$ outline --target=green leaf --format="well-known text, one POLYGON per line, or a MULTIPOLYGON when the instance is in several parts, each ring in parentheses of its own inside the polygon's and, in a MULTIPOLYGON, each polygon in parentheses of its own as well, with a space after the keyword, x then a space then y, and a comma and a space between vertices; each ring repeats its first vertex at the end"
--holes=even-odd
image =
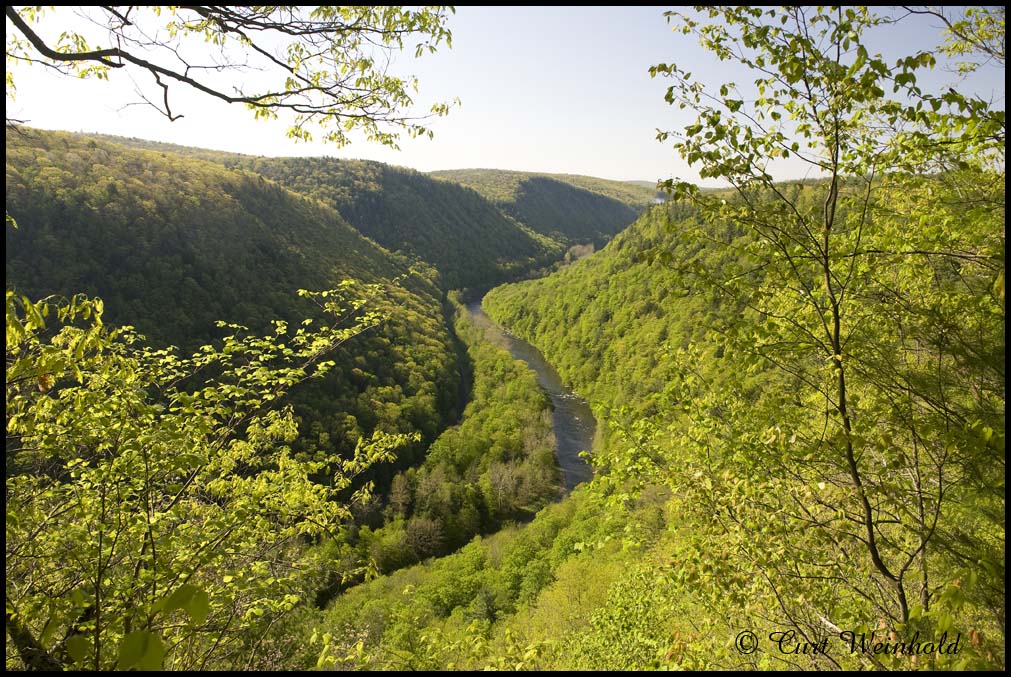
POLYGON ((67 652, 71 658, 76 663, 83 663, 87 656, 92 643, 85 635, 75 634, 66 640, 66 646, 67 652))
POLYGON ((164 611, 169 612, 185 608, 189 602, 197 588, 189 584, 184 584, 171 593, 166 599, 164 605, 164 611))
POLYGON ((210 610, 210 604, 209 595, 202 589, 190 584, 184 584, 175 590, 164 602, 164 611, 169 612, 182 609, 187 612, 194 624, 200 625, 205 622, 210 610))
POLYGON ((160 637, 156 634, 145 631, 135 631, 126 635, 120 644, 119 657, 117 669, 123 670, 135 667, 141 670, 158 670, 162 668, 165 651, 160 637))
POLYGON ((120 644, 117 668, 122 670, 127 669, 137 664, 143 657, 147 643, 146 632, 142 631, 137 631, 128 634, 123 638, 120 644))
POLYGON ((190 616, 195 625, 200 625, 205 622, 210 611, 210 601, 209 596, 203 589, 197 588, 194 592, 188 603, 184 608, 190 616))

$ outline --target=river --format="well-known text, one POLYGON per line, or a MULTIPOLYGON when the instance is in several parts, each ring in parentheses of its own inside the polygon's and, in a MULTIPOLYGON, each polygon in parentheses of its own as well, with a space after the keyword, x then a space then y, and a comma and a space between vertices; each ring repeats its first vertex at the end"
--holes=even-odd
POLYGON ((504 345, 513 357, 524 362, 535 372, 539 384, 550 397, 553 407, 553 425, 556 442, 556 456, 563 475, 562 480, 565 491, 570 491, 579 484, 592 478, 592 470, 580 456, 579 452, 592 450, 596 422, 589 405, 565 386, 556 370, 533 345, 503 330, 485 314, 479 300, 467 304, 466 309, 477 325, 487 327, 499 344, 504 345))

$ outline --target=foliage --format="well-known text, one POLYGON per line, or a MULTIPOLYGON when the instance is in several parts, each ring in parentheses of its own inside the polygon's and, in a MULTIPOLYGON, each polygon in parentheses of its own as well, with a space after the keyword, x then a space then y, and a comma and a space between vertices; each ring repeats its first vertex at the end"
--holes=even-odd
POLYGON ((626 405, 630 416, 645 416, 656 412, 651 396, 662 390, 672 374, 654 350, 670 341, 683 347, 702 338, 708 326, 719 322, 722 314, 712 295, 680 293, 675 272, 650 265, 645 252, 659 246, 678 247, 672 257, 697 260, 699 266, 726 265, 725 257, 681 242, 665 233, 667 224, 690 223, 692 211, 682 207, 655 207, 617 237, 602 252, 576 262, 548 277, 495 288, 483 299, 488 314, 521 337, 536 344, 564 378, 596 408, 607 411, 626 405), (669 305, 676 301, 681 312, 670 312, 669 305))
POLYGON ((563 249, 560 243, 536 232, 505 215, 495 206, 473 192, 444 181, 436 181, 416 171, 375 162, 324 158, 264 158, 112 136, 86 135, 88 139, 94 138, 129 147, 175 154, 221 164, 229 168, 255 172, 291 190, 330 206, 364 235, 390 250, 425 262, 439 271, 439 281, 442 289, 485 288, 520 275, 559 257, 563 249))
POLYGON ((445 289, 492 286, 559 257, 562 252, 561 243, 519 224, 474 192, 411 170, 373 162, 329 159, 259 159, 246 161, 248 168, 296 191, 316 198, 337 210, 365 236, 394 251, 403 251, 435 267, 440 273, 442 285, 445 289))
POLYGON ((467 347, 472 381, 471 393, 460 424, 447 429, 429 446, 424 462, 397 475, 392 482, 383 526, 376 529, 366 527, 347 534, 347 541, 353 545, 353 556, 342 543, 329 545, 340 553, 340 560, 357 562, 361 567, 371 566, 384 574, 435 555, 449 554, 467 543, 474 535, 494 532, 512 520, 527 520, 560 492, 549 401, 531 370, 511 357, 507 350, 490 342, 485 330, 457 303, 455 332, 467 347))
MULTIPOLYGON (((833 597, 827 619, 840 627, 878 626, 879 616, 865 612, 873 584, 847 594, 842 575, 853 581, 869 575, 867 560, 851 555, 841 561, 836 538, 813 537, 812 526, 784 521, 796 505, 819 507, 845 496, 839 479, 803 478, 828 472, 827 451, 800 451, 800 441, 822 433, 824 410, 796 399, 806 386, 754 357, 759 319, 733 297, 714 291, 700 271, 740 271, 751 267, 743 255, 748 238, 742 231, 718 222, 699 223, 699 213, 682 205, 656 208, 599 253, 546 278, 498 288, 485 297, 486 311, 538 346, 613 428, 596 457, 603 461, 593 485, 608 515, 658 482, 672 488, 665 510, 666 533, 651 558, 625 562, 629 572, 585 618, 591 625, 568 638, 549 631, 530 640, 550 639, 567 648, 551 660, 559 667, 631 669, 677 665, 702 669, 739 664, 731 640, 746 626, 762 636, 782 628, 784 608, 793 613, 833 597), (840 583, 827 586, 819 575, 791 566, 799 560, 837 567, 840 583), (777 599, 765 577, 779 573, 790 593, 777 599), (705 244, 727 238, 738 243, 734 250, 705 244), (648 252, 670 255, 651 262, 648 252)), ((983 453, 970 478, 954 476, 935 537, 939 545, 928 562, 934 614, 911 624, 925 634, 939 634, 949 621, 972 642, 959 656, 974 665, 1001 665, 1003 652, 997 615, 1003 603, 1003 500, 999 462, 1003 409, 993 405, 988 426, 943 432, 941 439, 983 453)), ((929 299, 936 313, 922 315, 932 332, 940 330, 938 311, 947 306, 944 334, 953 345, 957 334, 973 346, 962 349, 999 366, 1002 335, 986 294, 973 298, 961 287, 931 287, 938 263, 895 256, 886 267, 901 286, 877 308, 883 320, 916 299, 929 299)), ((928 209, 928 190, 946 215, 934 214, 964 246, 978 236, 954 226, 965 223, 966 209, 928 180, 917 191, 907 182, 885 200, 892 208, 928 209)), ((893 444, 900 438, 875 401, 860 396, 861 406, 875 406, 865 434, 889 435, 893 444)), ((885 506, 884 488, 902 486, 890 467, 871 467, 876 505, 885 506)), ((881 356, 873 371, 886 376, 904 365, 895 358, 881 356)), ((954 406, 961 386, 933 391, 954 406)), ((832 655, 845 666, 858 667, 861 656, 832 655)), ((773 654, 761 654, 764 667, 782 666, 773 654)), ((985 185, 978 177, 960 182, 961 190, 985 185)), ((929 418, 920 410, 921 434, 928 440, 929 418)), ((900 211, 889 227, 898 228, 910 218, 900 211)), ((938 383, 922 371, 910 383, 938 383)), ((937 361, 905 364, 934 371, 937 361)), ((981 361, 972 370, 978 380, 985 375, 981 361)), ((912 665, 899 657, 894 667, 912 665)), ((794 616, 819 623, 818 616, 794 616)))
POLYGON ((940 20, 944 26, 945 39, 940 51, 950 57, 961 57, 970 59, 958 64, 958 71, 963 74, 975 71, 987 64, 994 63, 1003 68, 1006 56, 1005 35, 1005 18, 1006 8, 998 6, 994 7, 979 7, 953 8, 941 6, 929 7, 914 7, 904 6, 903 9, 911 14, 929 16, 940 20))
POLYGON ((533 178, 549 178, 615 200, 635 209, 642 209, 662 194, 658 192, 655 182, 645 181, 616 181, 587 176, 568 174, 550 174, 490 169, 460 169, 435 171, 430 173, 434 177, 449 180, 472 188, 496 203, 507 203, 515 200, 522 188, 523 183, 533 178))
MULTIPOLYGON (((233 324, 220 349, 207 346, 188 358, 173 350, 144 348, 129 329, 111 329, 102 323, 103 303, 82 297, 34 302, 8 291, 6 295, 6 600, 9 666, 17 658, 28 668, 154 669, 240 666, 256 652, 257 637, 304 596, 316 566, 301 539, 329 533, 350 516, 346 493, 354 477, 376 462, 388 461, 407 437, 380 434, 360 442, 353 457, 298 461, 288 446, 298 433, 290 407, 276 408, 284 393, 304 380, 321 377, 335 365, 329 353, 379 320, 375 313, 360 313, 361 303, 345 299, 349 287, 305 296, 323 309, 332 321, 309 330, 310 320, 292 334, 281 321, 270 336, 250 336, 233 324)), ((368 500, 368 486, 356 491, 351 501, 368 500)))
POLYGON ((655 666, 678 655, 689 665, 734 665, 741 657, 703 640, 751 628, 761 637, 787 627, 812 644, 847 629, 939 637, 945 630, 969 639, 958 658, 815 654, 785 658, 770 650, 754 657, 755 667, 935 667, 1003 665, 1004 582, 1004 297, 1003 111, 953 89, 937 95, 917 87, 916 71, 933 63, 931 53, 914 54, 891 67, 863 47, 861 34, 881 21, 863 9, 701 8, 674 21, 718 56, 754 69, 755 92, 729 84, 709 89, 679 65, 661 64, 653 70, 674 79, 667 100, 698 113, 698 120, 681 132, 662 135, 705 177, 723 177, 734 190, 703 193, 686 184, 670 185, 685 204, 656 211, 601 253, 546 279, 497 290, 486 298, 488 312, 536 344, 597 407, 629 398, 630 409, 611 411, 614 427, 597 486, 611 506, 652 485, 669 486, 678 533, 668 540, 669 572, 655 570, 625 593, 616 588, 610 604, 630 611, 599 613, 583 645, 597 665, 655 666), (650 585, 669 615, 697 619, 668 629, 683 642, 661 655, 664 633, 637 623, 636 604, 650 585), (795 154, 829 176, 821 181, 775 183, 768 160, 795 154), (648 634, 641 644, 606 636, 630 622, 648 634), (657 355, 642 349, 659 341, 670 347, 657 355))
MULTIPOLYGON (((493 347, 462 313, 454 323, 474 373, 473 396, 460 424, 441 433, 418 468, 398 467, 384 501, 373 496, 338 533, 321 534, 305 517, 347 520, 348 510, 315 502, 335 491, 322 468, 358 473, 357 456, 332 457, 326 444, 294 454, 290 413, 260 414, 220 448, 240 455, 227 470, 208 459, 206 489, 177 483, 188 498, 153 520, 143 472, 115 475, 145 448, 167 449, 178 430, 197 452, 215 444, 170 419, 172 398, 211 413, 185 420, 199 432, 230 415, 229 400, 270 382, 303 378, 274 363, 250 370, 230 357, 275 350, 278 339, 231 339, 186 361, 208 360, 227 376, 219 393, 200 386, 204 372, 163 391, 135 387, 172 355, 71 323, 49 353, 104 376, 90 361, 89 340, 109 343, 103 369, 125 369, 128 378, 56 382, 30 373, 18 395, 35 403, 61 399, 90 384, 126 410, 72 398, 60 426, 86 425, 79 438, 122 445, 107 459, 101 445, 61 445, 60 430, 44 438, 58 454, 8 456, 8 492, 38 490, 44 499, 16 506, 21 515, 60 499, 74 509, 85 495, 63 493, 77 478, 118 488, 63 530, 33 545, 44 558, 73 558, 67 538, 87 543, 100 567, 68 569, 72 582, 24 574, 38 559, 10 552, 11 532, 24 542, 28 521, 8 520, 8 635, 27 660, 149 667, 164 659, 195 666, 218 635, 235 651, 207 667, 418 669, 1003 668, 1004 659, 1004 111, 956 89, 928 92, 918 75, 940 54, 1002 62, 1003 13, 977 7, 950 19, 944 45, 888 63, 866 48, 865 33, 905 18, 877 17, 865 8, 735 7, 671 14, 679 33, 695 36, 716 55, 753 71, 753 84, 706 87, 678 64, 657 64, 653 74, 672 78, 667 100, 699 116, 684 130, 661 134, 705 178, 723 178, 730 188, 709 192, 671 181, 677 201, 652 208, 604 249, 542 278, 492 290, 483 304, 490 315, 537 346, 608 424, 593 482, 552 506, 554 468, 544 400, 529 372, 493 347), (962 637, 958 655, 901 656, 847 651, 838 636, 846 631, 884 634, 888 639, 962 637), (210 515, 245 543, 220 551, 171 521, 210 515), (325 611, 294 602, 335 581, 356 583, 368 561, 391 573, 342 590, 325 611), (163 540, 175 548, 204 548, 184 561, 203 567, 190 579, 166 578, 163 540), (107 596, 105 583, 147 597, 124 614, 150 624, 119 626, 96 603, 124 606, 127 593, 107 596), (770 162, 795 155, 822 178, 776 183, 770 162), (830 642, 826 652, 779 653, 766 639, 784 629, 809 643, 830 642), (744 656, 733 645, 742 628, 756 632, 760 651, 744 656), (87 456, 96 461, 45 474, 46 464, 87 456), (261 479, 291 481, 295 506, 261 479), (251 496, 265 497, 238 516, 219 513, 251 496), (112 523, 102 515, 139 500, 143 505, 112 523), (48 606, 30 585, 62 585, 48 606), (133 559, 117 560, 121 542, 139 544, 133 559), (227 603, 238 612, 227 628, 220 624, 227 603), (12 594, 10 580, 29 582, 22 597, 12 594), (100 660, 88 637, 109 643, 100 660), (117 425, 128 433, 104 442, 117 425)), ((213 187, 262 181, 293 214, 313 213, 289 240, 264 240, 276 258, 294 253, 325 282, 342 266, 318 253, 324 237, 359 256, 363 282, 380 282, 405 271, 404 262, 348 234, 334 208, 300 199, 251 171, 261 172, 338 209, 380 238, 437 265, 446 280, 493 280, 536 259, 514 233, 503 240, 505 265, 481 278, 490 252, 469 239, 449 257, 404 222, 410 209, 421 211, 417 223, 452 238, 473 214, 498 224, 473 194, 370 163, 277 161, 210 154, 214 170, 183 148, 174 160, 213 187), (472 250, 481 265, 451 267, 451 258, 472 250), (466 212, 443 215, 459 200, 466 212)), ((610 236, 630 212, 555 177, 469 170, 455 173, 506 210, 528 208, 524 226, 561 242, 610 236)), ((404 284, 417 315, 356 362, 355 384, 426 347, 436 356, 448 347, 406 330, 444 316, 434 276, 404 284)), ((73 184, 40 170, 46 223, 85 222, 66 197, 73 184)), ((406 413, 395 387, 366 391, 380 431, 406 413)), ((419 394, 429 389, 420 360, 405 372, 419 394)), ((270 214, 270 201, 243 196, 249 215, 270 214)), ((30 207, 16 159, 12 199, 30 207)), ((407 414, 436 438, 429 408, 407 414)), ((30 303, 16 302, 13 316, 28 319, 30 303)), ((354 417, 348 441, 370 427, 354 417)), ((49 527, 58 511, 30 519, 49 527)), ((131 156, 155 164, 158 153, 131 156)))
MULTIPOLYGON (((342 146, 350 143, 349 132, 360 131, 370 140, 395 148, 402 129, 412 137, 432 133, 410 111, 418 82, 415 77, 402 78, 389 72, 387 61, 404 47, 405 40, 417 39, 415 56, 434 51, 441 43, 452 44, 445 7, 404 8, 395 6, 247 7, 184 7, 106 6, 90 11, 91 27, 82 27, 66 15, 70 8, 6 7, 6 16, 14 31, 8 31, 6 50, 8 63, 42 64, 71 76, 108 79, 111 70, 123 69, 152 77, 151 93, 139 93, 143 100, 173 121, 181 116, 170 106, 170 92, 180 85, 225 102, 243 104, 258 118, 276 119, 282 113, 290 122, 288 137, 311 141, 313 128, 322 131, 322 140, 342 146), (254 67, 266 75, 253 89, 229 82, 236 71, 254 67)), ((448 114, 449 104, 433 104, 429 116, 448 114)), ((13 81, 8 75, 7 96, 14 94, 13 81)))
POLYGON ((434 177, 462 184, 475 190, 498 206, 507 214, 534 231, 565 244, 592 241, 600 244, 629 225, 654 198, 657 191, 632 184, 571 175, 547 175, 499 170, 448 170, 431 173, 434 177))
MULTIPOLYGON (((26 130, 8 133, 6 208, 20 219, 21 229, 6 232, 7 285, 30 297, 81 292, 104 299, 110 322, 135 326, 158 345, 176 344, 188 351, 223 335, 213 322, 219 317, 266 332, 274 316, 295 324, 312 312, 314 305, 295 296, 300 287, 329 288, 348 278, 383 287, 369 302, 386 320, 334 357, 338 366, 322 379, 308 383, 291 396, 304 429, 295 446, 301 453, 353 453, 358 438, 379 430, 390 433, 421 433, 430 442, 456 409, 457 364, 451 336, 442 321, 441 295, 431 270, 413 267, 361 236, 334 211, 284 189, 262 177, 179 156, 129 149, 58 133, 26 130)), ((407 466, 424 448, 420 443, 401 448, 400 468, 407 466)), ((388 480, 396 469, 387 467, 379 473, 388 480)))
MULTIPOLYGON (((867 596, 865 614, 877 614, 903 626, 942 600, 929 584, 928 564, 966 490, 992 496, 1002 480, 992 477, 974 482, 1003 447, 976 432, 1003 423, 1003 361, 984 348, 966 359, 967 345, 1003 343, 1003 308, 990 291, 1003 265, 1003 111, 991 110, 986 102, 953 92, 936 95, 917 87, 917 71, 935 62, 928 52, 903 58, 891 69, 860 42, 862 34, 882 21, 864 9, 760 11, 711 8, 707 15, 721 22, 701 26, 696 19, 672 13, 682 32, 696 34, 706 49, 755 70, 758 99, 752 104, 733 97, 737 86, 728 82, 713 96, 677 66, 659 65, 654 71, 674 78, 667 99, 698 113, 698 120, 676 136, 675 149, 705 177, 725 177, 735 188, 734 199, 716 198, 678 184, 674 193, 699 205, 705 218, 740 225, 755 236, 754 244, 738 249, 759 275, 723 270, 702 277, 765 319, 735 336, 737 348, 780 370, 797 384, 788 397, 767 397, 769 424, 758 446, 772 446, 782 433, 789 440, 773 453, 782 466, 754 450, 750 453, 772 477, 762 492, 781 495, 786 486, 816 487, 822 494, 806 494, 797 508, 764 501, 757 504, 793 519, 785 533, 816 531, 841 551, 856 548, 852 561, 815 564, 867 596), (801 192, 775 186, 765 164, 770 156, 792 154, 829 175, 828 179, 801 192), (899 230, 898 223, 913 217, 926 226, 915 239, 899 230), (960 397, 966 372, 977 384, 973 395, 960 397), (966 178, 973 184, 975 209, 966 212, 966 178), (958 323, 974 327, 972 340, 956 330, 958 323), (832 515, 849 517, 854 526, 835 523, 832 515), (889 99, 886 86, 904 97, 889 99), (942 170, 938 179, 921 172, 942 170), (818 467, 804 458, 819 456, 818 467)), ((784 609, 790 623, 811 636, 819 630, 801 614, 831 617, 830 601, 808 602, 805 609, 784 609)), ((733 426, 739 447, 742 433, 760 422, 723 415, 717 424, 733 426)), ((770 582, 774 589, 788 585, 781 571, 770 582)), ((803 556, 800 552, 786 557, 795 572, 803 556)), ((985 547, 971 558, 989 557, 985 547)))
MULTIPOLYGON (((600 505, 579 488, 563 502, 545 507, 530 524, 474 540, 454 554, 385 576, 344 593, 322 614, 301 617, 298 625, 274 636, 274 641, 288 646, 278 650, 292 653, 290 666, 309 666, 316 662, 342 668, 375 669, 498 669, 560 667, 552 661, 554 642, 571 628, 583 628, 582 618, 606 599, 606 590, 620 574, 622 562, 643 552, 640 548, 623 549, 619 536, 624 525, 640 525, 638 504, 609 516, 601 514, 600 505), (313 654, 282 639, 291 633, 310 634, 314 626, 318 640, 327 635, 313 654)), ((644 540, 655 537, 656 531, 640 529, 644 540)))

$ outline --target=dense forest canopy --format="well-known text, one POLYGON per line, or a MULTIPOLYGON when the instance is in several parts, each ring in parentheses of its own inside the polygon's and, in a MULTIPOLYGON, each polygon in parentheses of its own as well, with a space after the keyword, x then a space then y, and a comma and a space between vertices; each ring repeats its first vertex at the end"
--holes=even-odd
POLYGON ((18 216, 21 228, 6 231, 7 287, 32 297, 86 293, 104 299, 107 319, 118 325, 133 325, 158 346, 177 345, 189 351, 222 334, 214 324, 220 319, 264 332, 276 318, 295 324, 311 314, 313 306, 296 294, 300 288, 329 289, 347 278, 385 288, 370 303, 388 319, 338 356, 341 366, 318 385, 309 383, 296 395, 305 425, 300 446, 352 452, 359 436, 381 428, 390 432, 423 432, 429 441, 455 408, 456 358, 450 335, 441 321, 442 305, 434 270, 409 265, 360 235, 334 211, 258 176, 201 161, 124 148, 64 134, 27 130, 9 133, 7 161, 7 211, 18 216))
POLYGON ((304 194, 310 195, 334 207, 364 235, 390 249, 409 253, 432 265, 442 273, 445 289, 488 286, 558 258, 566 243, 539 234, 510 218, 479 195, 458 185, 434 180, 422 173, 373 162, 324 159, 264 159, 252 160, 250 169, 304 194))
MULTIPOLYGON (((433 269, 409 265, 358 234, 334 212, 255 175, 12 127, 7 121, 7 477, 6 620, 8 663, 34 669, 203 667, 255 650, 255 637, 314 591, 318 562, 309 544, 351 518, 351 505, 368 504, 372 485, 361 478, 379 463, 411 458, 426 430, 430 440, 457 404, 456 358, 433 269), (142 336, 104 324, 105 302, 80 295, 81 290, 107 294, 113 318, 142 326, 157 343, 182 342, 185 350, 144 348, 142 336), (353 355, 337 349, 366 334, 369 342, 353 355), (302 430, 287 397, 296 390, 302 430), (308 380, 324 384, 315 393, 301 385, 308 380), (209 322, 223 317, 246 325, 209 322), (55 294, 35 301, 23 294, 55 294), (215 338, 187 358, 190 348, 215 338)), ((445 8, 96 8, 84 35, 69 25, 65 9, 7 7, 7 59, 100 80, 119 69, 153 75, 156 95, 139 95, 171 120, 179 118, 169 95, 179 86, 252 109, 257 118, 289 114, 289 135, 307 140, 314 129, 339 146, 353 129, 394 148, 402 130, 413 136, 430 133, 409 109, 418 82, 389 74, 381 62, 415 39, 418 54, 450 41, 445 8), (238 91, 228 80, 252 58, 280 78, 260 91, 238 91), (190 61, 194 39, 210 48, 213 69, 190 61), (263 48, 287 45, 283 59, 263 48)), ((8 69, 6 95, 13 98, 17 84, 8 69)), ((436 103, 430 115, 445 115, 449 106, 436 103)))
MULTIPOLYGON (((662 136, 704 177, 724 177, 734 189, 706 193, 687 183, 669 182, 679 207, 657 209, 602 254, 546 279, 493 291, 486 301, 490 314, 541 346, 570 379, 610 409, 616 437, 601 461, 616 497, 658 486, 669 490, 679 536, 670 540, 673 571, 662 577, 669 592, 693 590, 681 603, 704 618, 692 631, 730 635, 735 627, 752 627, 759 640, 784 632, 809 646, 876 627, 896 636, 970 636, 969 658, 930 657, 929 666, 1002 664, 1004 588, 1004 112, 967 93, 929 93, 916 86, 918 71, 934 63, 929 52, 909 57, 891 68, 861 45, 860 34, 885 21, 864 9, 802 9, 715 8, 669 15, 676 28, 719 55, 754 69, 759 99, 736 98, 734 84, 699 83, 682 65, 658 64, 652 72, 672 79, 667 100, 699 115, 695 124, 662 136), (769 156, 795 155, 829 175, 822 181, 783 184, 767 171, 769 156), (630 377, 625 384, 610 376, 617 370, 630 377)), ((796 665, 901 667, 900 658, 842 658, 817 652, 796 665)), ((754 658, 758 667, 775 665, 775 653, 754 658)))
POLYGON ((634 184, 574 175, 558 175, 476 169, 472 170, 450 170, 433 172, 432 176, 462 184, 473 189, 500 207, 504 212, 535 231, 565 243, 586 242, 602 243, 631 223, 643 209, 655 199, 657 192, 634 184))
POLYGON ((528 186, 518 208, 497 201, 483 186, 467 179, 473 171, 424 173, 374 162, 328 158, 264 158, 112 136, 96 136, 111 143, 187 156, 257 173, 292 190, 314 198, 335 209, 362 234, 385 247, 431 264, 440 272, 443 289, 484 288, 548 265, 574 244, 601 244, 635 220, 656 193, 631 184, 570 175, 553 176, 477 170, 480 175, 522 177, 528 186))
POLYGON ((652 202, 659 194, 655 183, 638 181, 616 181, 571 174, 551 174, 490 169, 460 169, 430 172, 433 176, 450 180, 473 188, 494 202, 501 204, 515 201, 522 190, 525 182, 535 178, 545 178, 567 183, 573 186, 617 200, 633 208, 643 208, 652 202))

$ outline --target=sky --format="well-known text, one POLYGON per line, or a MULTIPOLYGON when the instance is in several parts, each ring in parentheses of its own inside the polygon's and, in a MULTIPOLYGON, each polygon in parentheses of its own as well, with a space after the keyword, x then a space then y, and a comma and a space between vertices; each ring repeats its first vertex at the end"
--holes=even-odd
MULTIPOLYGON (((286 138, 284 122, 255 121, 245 108, 190 94, 180 87, 172 92, 173 110, 185 116, 174 123, 138 102, 134 81, 119 70, 112 70, 109 82, 68 78, 41 68, 12 67, 17 89, 15 101, 7 100, 7 115, 39 128, 104 133, 256 155, 281 156, 329 156, 370 159, 427 171, 476 167, 588 175, 619 180, 661 180, 673 177, 697 180, 697 174, 680 159, 670 145, 656 141, 657 129, 672 130, 691 123, 690 117, 663 101, 668 82, 648 76, 649 66, 663 61, 688 65, 714 84, 743 76, 703 51, 692 38, 673 33, 663 15, 664 7, 459 7, 449 21, 454 45, 416 60, 412 54, 399 56, 395 68, 420 78, 419 108, 426 109, 434 102, 461 99, 449 116, 432 121, 435 139, 402 139, 400 152, 360 140, 343 149, 319 143, 298 143, 286 138)), ((938 33, 924 20, 900 25, 873 37, 871 48, 905 54, 934 47, 938 33)), ((972 86, 1003 104, 1004 74, 996 69, 980 74, 972 86)), ((776 169, 779 179, 805 176, 806 169, 786 163, 776 169)), ((953 74, 940 70, 931 77, 939 87, 956 81, 953 74)))

